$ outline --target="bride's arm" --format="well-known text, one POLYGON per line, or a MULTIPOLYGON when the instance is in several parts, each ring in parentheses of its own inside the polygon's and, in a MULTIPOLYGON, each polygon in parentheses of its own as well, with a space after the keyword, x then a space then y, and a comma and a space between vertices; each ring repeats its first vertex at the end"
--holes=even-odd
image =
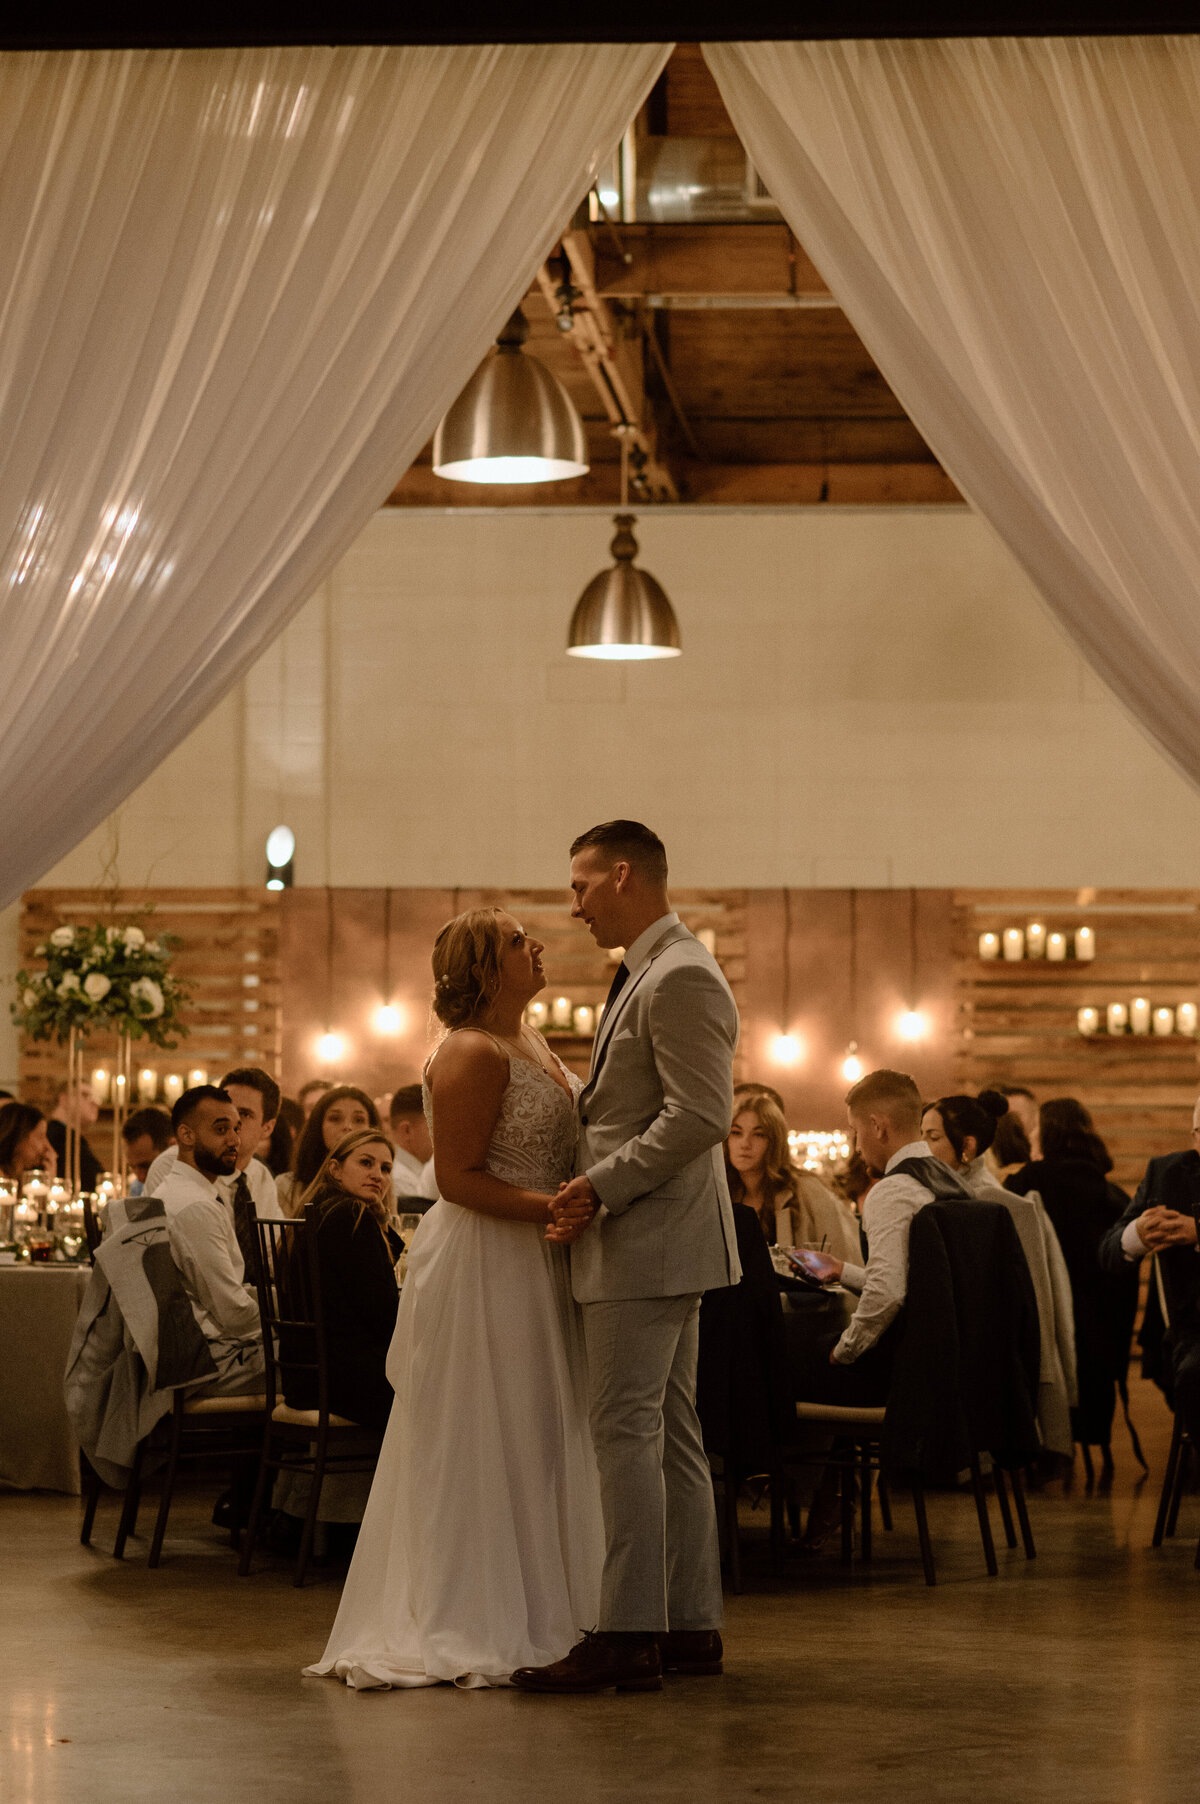
POLYGON ((438 1051, 428 1072, 433 1108, 434 1162, 439 1194, 443 1199, 490 1216, 545 1224, 549 1219, 550 1197, 510 1185, 483 1169, 509 1080, 508 1060, 486 1035, 454 1034, 438 1051))

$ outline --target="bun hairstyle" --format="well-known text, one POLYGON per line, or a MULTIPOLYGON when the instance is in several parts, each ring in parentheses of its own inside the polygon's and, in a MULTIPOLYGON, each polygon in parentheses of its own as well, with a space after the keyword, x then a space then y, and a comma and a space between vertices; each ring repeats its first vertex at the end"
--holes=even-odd
POLYGON ((431 962, 434 979, 433 1012, 449 1031, 469 1025, 488 1009, 500 990, 503 938, 499 925, 501 910, 495 906, 464 911, 441 929, 434 943, 431 962))
POLYGON ((985 1152, 992 1146, 1000 1119, 1008 1113, 1008 1099, 993 1090, 985 1090, 976 1097, 963 1094, 944 1097, 927 1106, 939 1113, 945 1134, 960 1159, 966 1139, 973 1137, 977 1156, 985 1152))

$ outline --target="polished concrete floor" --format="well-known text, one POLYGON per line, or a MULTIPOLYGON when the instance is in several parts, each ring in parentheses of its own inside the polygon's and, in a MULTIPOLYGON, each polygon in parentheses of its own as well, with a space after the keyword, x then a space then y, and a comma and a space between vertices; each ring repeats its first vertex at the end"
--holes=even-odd
POLYGON ((872 1570, 845 1574, 835 1555, 791 1563, 785 1580, 771 1581, 758 1514, 746 1515, 747 1592, 728 1601, 726 1677, 670 1681, 662 1694, 563 1700, 450 1690, 361 1695, 298 1674, 320 1650, 337 1602, 336 1571, 297 1593, 282 1562, 239 1582, 230 1550, 206 1523, 212 1491, 181 1496, 160 1571, 146 1571, 144 1539, 132 1542, 124 1564, 112 1561, 113 1502, 103 1505, 92 1552, 77 1545, 78 1504, 51 1496, 0 1496, 0 1796, 6 1804, 116 1804, 174 1799, 212 1804, 421 1803, 663 1800, 812 1800, 812 1804, 975 1803, 1197 1804, 1200 1799, 1200 1574, 1192 1570, 1200 1495, 1185 1497, 1178 1541, 1149 1549, 1168 1418, 1156 1393, 1137 1385, 1133 1404, 1153 1473, 1139 1490, 1123 1427, 1116 1436, 1118 1471, 1110 1493, 1073 1490, 1031 1500, 1039 1558, 1001 1551, 1001 1577, 985 1577, 970 1500, 940 1495, 930 1504, 942 1580, 934 1591, 922 1584, 908 1499, 897 1498, 895 1534, 880 1537, 872 1570))

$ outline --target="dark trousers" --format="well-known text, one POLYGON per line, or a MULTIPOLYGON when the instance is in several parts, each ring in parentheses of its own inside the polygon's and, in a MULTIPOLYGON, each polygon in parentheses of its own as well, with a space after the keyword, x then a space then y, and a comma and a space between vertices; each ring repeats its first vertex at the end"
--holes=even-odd
POLYGON ((813 1341, 811 1352, 799 1381, 798 1400, 854 1407, 881 1407, 886 1403, 890 1388, 895 1348, 893 1333, 891 1328, 878 1341, 851 1364, 832 1364, 829 1355, 841 1333, 828 1333, 813 1341))
POLYGON ((1175 1407, 1195 1446, 1200 1446, 1200 1333, 1181 1333, 1172 1335, 1171 1352, 1175 1407))

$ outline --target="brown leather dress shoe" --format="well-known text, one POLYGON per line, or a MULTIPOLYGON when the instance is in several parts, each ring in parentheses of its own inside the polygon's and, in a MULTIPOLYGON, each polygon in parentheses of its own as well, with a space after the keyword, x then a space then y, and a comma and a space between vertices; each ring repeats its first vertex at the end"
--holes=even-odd
POLYGON ((662 1689, 662 1671, 657 1636, 651 1634, 589 1632, 563 1659, 545 1667, 516 1669, 511 1676, 512 1686, 532 1692, 555 1694, 575 1694, 601 1691, 612 1688, 618 1691, 658 1691, 662 1689))
POLYGON ((705 1630, 686 1631, 680 1630, 660 1634, 658 1638, 663 1672, 696 1675, 720 1675, 723 1671, 723 1646, 719 1631, 705 1630))

